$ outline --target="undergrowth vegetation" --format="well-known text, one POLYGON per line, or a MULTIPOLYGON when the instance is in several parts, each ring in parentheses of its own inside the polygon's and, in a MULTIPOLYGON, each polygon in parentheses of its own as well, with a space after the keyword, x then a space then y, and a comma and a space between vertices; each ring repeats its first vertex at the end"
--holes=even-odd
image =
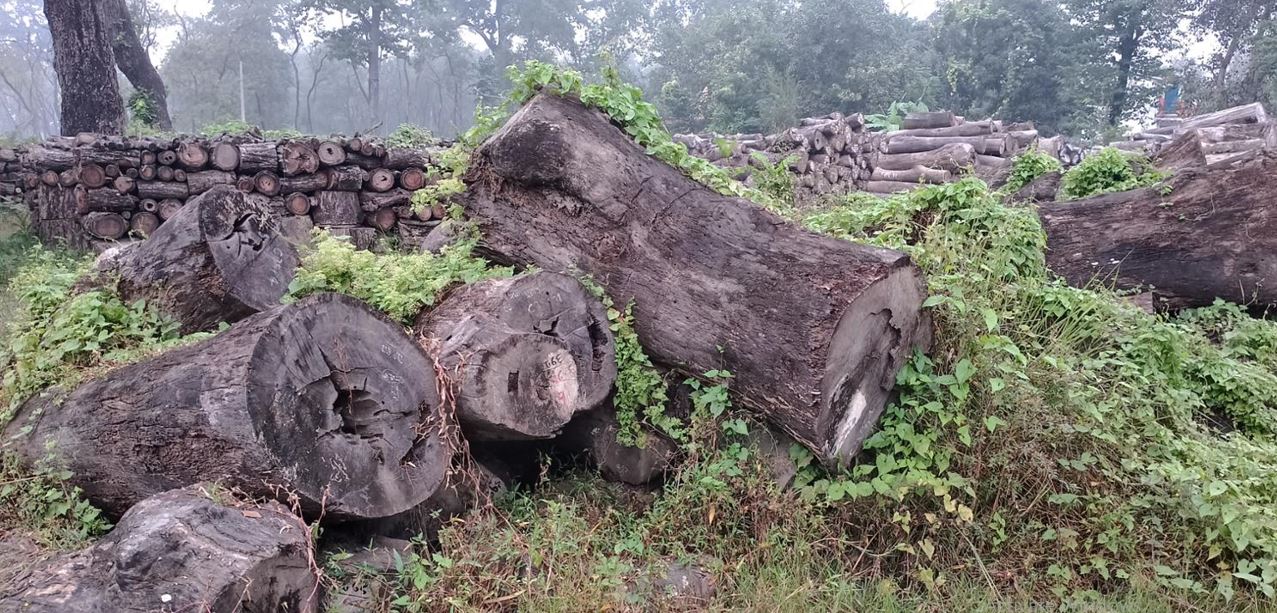
POLYGON ((1156 169, 1148 158, 1141 155, 1124 152, 1114 148, 1105 148, 1099 153, 1085 157, 1082 162, 1064 174, 1061 185, 1062 192, 1066 198, 1077 199, 1105 193, 1123 191, 1153 185, 1166 179, 1168 175, 1156 169))
POLYGON ((1060 162, 1056 157, 1034 147, 1016 156, 1006 182, 1002 189, 1005 193, 1013 194, 1039 177, 1051 172, 1059 172, 1062 168, 1060 162))

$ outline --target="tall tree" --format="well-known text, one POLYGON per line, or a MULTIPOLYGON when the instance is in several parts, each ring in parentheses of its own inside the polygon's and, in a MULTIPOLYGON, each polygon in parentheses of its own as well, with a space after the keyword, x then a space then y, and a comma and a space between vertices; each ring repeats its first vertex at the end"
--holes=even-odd
POLYGON ((1213 33, 1221 43, 1221 47, 1214 60, 1213 86, 1217 92, 1223 95, 1229 70, 1236 58, 1250 49, 1262 25, 1270 20, 1277 11, 1277 0, 1205 0, 1201 11, 1194 20, 1194 26, 1204 32, 1213 33))
POLYGON ((162 130, 172 130, 172 123, 168 109, 167 92, 164 82, 151 60, 147 49, 142 43, 125 0, 99 0, 102 4, 111 36, 111 45, 116 61, 116 65, 134 87, 147 96, 154 112, 154 126, 162 130))
POLYGON ((80 132, 97 132, 109 134, 121 134, 124 126, 124 111, 115 74, 115 60, 111 43, 111 32, 105 12, 99 0, 45 0, 44 8, 51 35, 54 51, 54 63, 61 91, 61 114, 60 127, 62 135, 73 135, 80 132))
POLYGON ((1081 25, 1102 54, 1111 57, 1114 70, 1113 84, 1109 94, 1107 117, 1108 125, 1116 125, 1133 110, 1132 100, 1140 98, 1131 94, 1147 87, 1146 81, 1160 66, 1159 57, 1162 53, 1175 47, 1178 42, 1176 32, 1181 20, 1187 17, 1195 0, 1065 0, 1064 4, 1071 16, 1081 25))
POLYGON ((338 13, 342 19, 339 25, 321 30, 320 35, 336 53, 337 57, 365 67, 367 72, 367 85, 363 93, 370 107, 371 119, 374 125, 381 122, 381 63, 385 55, 403 55, 406 51, 406 40, 411 13, 408 6, 400 0, 311 0, 309 6, 317 10, 338 13))

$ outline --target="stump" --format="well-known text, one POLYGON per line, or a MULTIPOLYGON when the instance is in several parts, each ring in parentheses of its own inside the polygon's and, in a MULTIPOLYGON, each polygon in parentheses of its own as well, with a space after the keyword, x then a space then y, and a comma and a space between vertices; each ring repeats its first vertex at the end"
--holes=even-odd
POLYGON ((471 440, 517 440, 553 438, 577 413, 591 410, 606 400, 616 379, 615 347, 604 306, 573 277, 556 273, 540 272, 507 279, 481 281, 458 289, 436 307, 421 314, 413 327, 428 349, 450 373, 457 386, 457 415, 471 440))
MULTIPOLYGON (((163 493, 139 502, 106 537, 89 548, 42 562, 4 588, 0 610, 36 613, 70 613, 180 611, 274 611, 305 612, 318 610, 318 577, 312 571, 307 530, 301 520, 277 503, 257 505, 247 503, 219 504, 195 487, 163 493)), ((217 491, 211 484, 205 490, 217 491)))
POLYGON ((553 271, 580 270, 600 282, 619 305, 635 301, 636 330, 649 355, 692 376, 723 367, 737 375, 734 391, 741 404, 760 413, 813 450, 820 459, 833 464, 852 458, 875 427, 899 370, 922 338, 924 283, 921 273, 903 253, 838 240, 806 231, 747 201, 720 195, 691 180, 676 169, 652 157, 602 115, 574 101, 541 94, 528 103, 476 152, 466 179, 465 207, 481 227, 488 246, 509 261, 553 271))
MULTIPOLYGON (((215 481, 261 497, 297 496, 307 517, 358 519, 385 517, 410 509, 430 496, 444 478, 448 457, 426 421, 438 407, 433 364, 401 327, 352 298, 326 293, 259 313, 208 340, 174 349, 149 360, 121 367, 64 395, 53 391, 25 402, 7 431, 21 456, 34 463, 50 452, 74 474, 71 480, 92 501, 114 517, 150 495, 203 481, 215 481)), ((125 254, 125 258, 143 250, 154 237, 125 254)))
POLYGON ((131 252, 112 272, 119 278, 117 287, 122 297, 129 301, 146 298, 179 321, 184 332, 215 329, 221 322, 233 322, 278 304, 294 274, 298 261, 295 249, 279 237, 268 208, 252 204, 242 194, 227 186, 217 186, 170 213, 164 203, 160 204, 160 217, 166 220, 141 247, 131 252))

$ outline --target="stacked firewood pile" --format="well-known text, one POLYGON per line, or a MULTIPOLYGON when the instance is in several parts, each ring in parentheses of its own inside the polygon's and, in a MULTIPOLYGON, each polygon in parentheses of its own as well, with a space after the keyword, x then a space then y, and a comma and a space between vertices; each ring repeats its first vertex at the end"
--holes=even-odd
POLYGON ((1187 118, 1163 116, 1155 119, 1157 127, 1132 134, 1128 140, 1111 143, 1110 147, 1166 158, 1183 158, 1182 165, 1190 165, 1200 162, 1211 164, 1250 155, 1267 148, 1277 147, 1277 121, 1270 119, 1261 103, 1254 103, 1187 118))
POLYGON ((868 161, 871 169, 870 180, 861 187, 865 191, 875 193, 893 193, 915 189, 921 185, 949 183, 957 179, 968 169, 974 169, 979 176, 992 176, 1009 167, 1014 156, 1035 143, 1053 155, 1059 154, 1060 138, 1038 139, 1038 133, 1031 124, 1004 125, 1001 121, 991 119, 968 121, 947 111, 909 113, 903 120, 902 129, 874 136, 875 148, 868 161))
MULTIPOLYGON (((609 477, 643 485, 659 478, 679 449, 654 431, 643 449, 618 444, 616 345, 606 307, 574 274, 589 274, 616 303, 634 305, 634 329, 648 356, 675 381, 717 370, 733 372, 732 400, 828 466, 845 466, 861 457, 905 361, 930 343, 925 277, 904 253, 820 236, 748 202, 709 191, 646 152, 602 114, 570 99, 540 93, 474 153, 462 203, 495 261, 538 271, 457 287, 417 314, 410 332, 352 297, 323 293, 280 305, 298 260, 269 204, 230 185, 217 185, 188 201, 150 237, 100 258, 96 274, 80 286, 112 283, 127 300, 145 299, 175 317, 186 331, 225 329, 209 337, 94 376, 72 389, 51 390, 24 401, 0 439, 16 457, 68 468, 70 480, 118 526, 94 547, 40 561, 0 594, 0 611, 316 610, 324 596, 311 543, 425 533, 529 469, 536 474, 536 454, 580 449, 609 477)), ((1262 309, 1277 304, 1277 236, 1268 205, 1277 194, 1277 153, 1263 152, 1244 160, 1182 169, 1170 179, 1171 190, 1152 187, 1038 207, 1048 239, 1047 265, 1076 286, 1102 282, 1121 290, 1152 287, 1152 304, 1167 308, 1203 307, 1222 297, 1262 309)), ((687 391, 671 385, 675 418, 687 391)), ((767 444, 788 460, 789 444, 767 444)))
POLYGON ((766 164, 774 165, 784 162, 796 178, 795 190, 798 200, 805 200, 811 197, 850 191, 870 178, 866 154, 870 149, 870 136, 865 130, 864 118, 859 113, 847 116, 836 112, 825 116, 802 119, 799 125, 771 135, 755 134, 718 135, 714 134, 674 134, 674 140, 685 145, 693 155, 704 158, 721 167, 731 169, 735 178, 751 185, 755 183, 754 173, 766 164))
POLYGON ((248 135, 227 135, 211 139, 186 136, 175 138, 127 138, 82 134, 75 137, 58 137, 20 149, 1 149, 0 195, 24 195, 32 212, 35 231, 46 240, 62 240, 77 248, 87 248, 101 242, 148 236, 193 198, 219 185, 229 185, 268 206, 291 230, 304 235, 312 225, 326 227, 336 234, 348 236, 360 247, 370 246, 379 233, 395 232, 417 240, 445 216, 441 207, 415 212, 410 207, 410 193, 430 183, 430 168, 438 149, 389 149, 372 137, 268 140, 248 135))

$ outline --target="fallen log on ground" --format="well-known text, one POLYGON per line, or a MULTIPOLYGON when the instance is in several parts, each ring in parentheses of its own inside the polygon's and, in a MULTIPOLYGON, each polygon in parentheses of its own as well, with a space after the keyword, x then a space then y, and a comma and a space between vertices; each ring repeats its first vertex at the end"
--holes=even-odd
POLYGON ((1073 285, 1082 287, 1092 283, 1123 289, 1150 289, 1159 308, 1172 309, 1208 306, 1218 298, 1258 308, 1277 305, 1277 261, 1270 256, 1277 250, 1277 226, 1269 206, 1277 194, 1277 152, 1257 152, 1249 159, 1218 167, 1185 168, 1162 185, 1079 200, 1046 204, 1038 210, 1048 237, 1047 265, 1073 285))
POLYGON ((91 547, 35 564, 29 571, 17 575, 13 584, 0 588, 0 610, 36 613, 72 613, 178 611, 284 611, 304 613, 318 610, 320 592, 310 552, 309 534, 304 523, 279 504, 217 503, 209 498, 217 492, 210 484, 208 494, 194 488, 166 492, 139 502, 108 535, 91 547))
POLYGON ((890 170, 907 170, 916 166, 921 166, 955 172, 971 166, 975 163, 975 148, 966 143, 953 143, 930 151, 902 154, 883 154, 876 157, 873 162, 874 169, 880 168, 890 170))
POLYGON ((139 249, 133 250, 110 271, 100 271, 102 279, 118 276, 117 288, 126 300, 147 299, 180 322, 184 332, 213 329, 222 322, 233 322, 278 304, 294 274, 298 261, 296 250, 279 236, 269 208, 254 203, 230 186, 218 185, 170 213, 161 210, 160 217, 166 220, 139 249))
POLYGON ((436 307, 423 312, 413 328, 457 384, 456 411, 463 428, 471 440, 509 440, 553 438, 576 414, 594 409, 606 400, 616 380, 615 346, 604 307, 577 279, 558 273, 540 272, 507 279, 482 281, 459 288, 436 307))
MULTIPOLYGON (((51 390, 24 403, 4 435, 21 458, 34 463, 48 456, 74 474, 70 481, 83 489, 87 498, 115 517, 150 495, 204 481, 214 481, 261 497, 297 497, 308 518, 363 519, 389 516, 412 508, 433 494, 448 467, 439 439, 423 423, 439 407, 432 362, 400 327, 352 298, 325 293, 260 313, 207 340, 168 351, 147 361, 124 366, 67 393, 51 390)), ((146 248, 144 242, 123 257, 146 248)))
POLYGON ((721 367, 736 374, 733 390, 741 404, 764 415, 832 464, 851 458, 875 427, 898 371, 918 343, 925 283, 920 272, 903 253, 846 242, 811 233, 741 199, 725 197, 694 182, 672 167, 651 157, 602 115, 571 100, 541 94, 528 103, 477 151, 467 176, 466 209, 480 224, 489 247, 511 261, 554 271, 579 270, 595 278, 618 304, 635 303, 636 329, 644 346, 655 359, 693 375, 721 367))

